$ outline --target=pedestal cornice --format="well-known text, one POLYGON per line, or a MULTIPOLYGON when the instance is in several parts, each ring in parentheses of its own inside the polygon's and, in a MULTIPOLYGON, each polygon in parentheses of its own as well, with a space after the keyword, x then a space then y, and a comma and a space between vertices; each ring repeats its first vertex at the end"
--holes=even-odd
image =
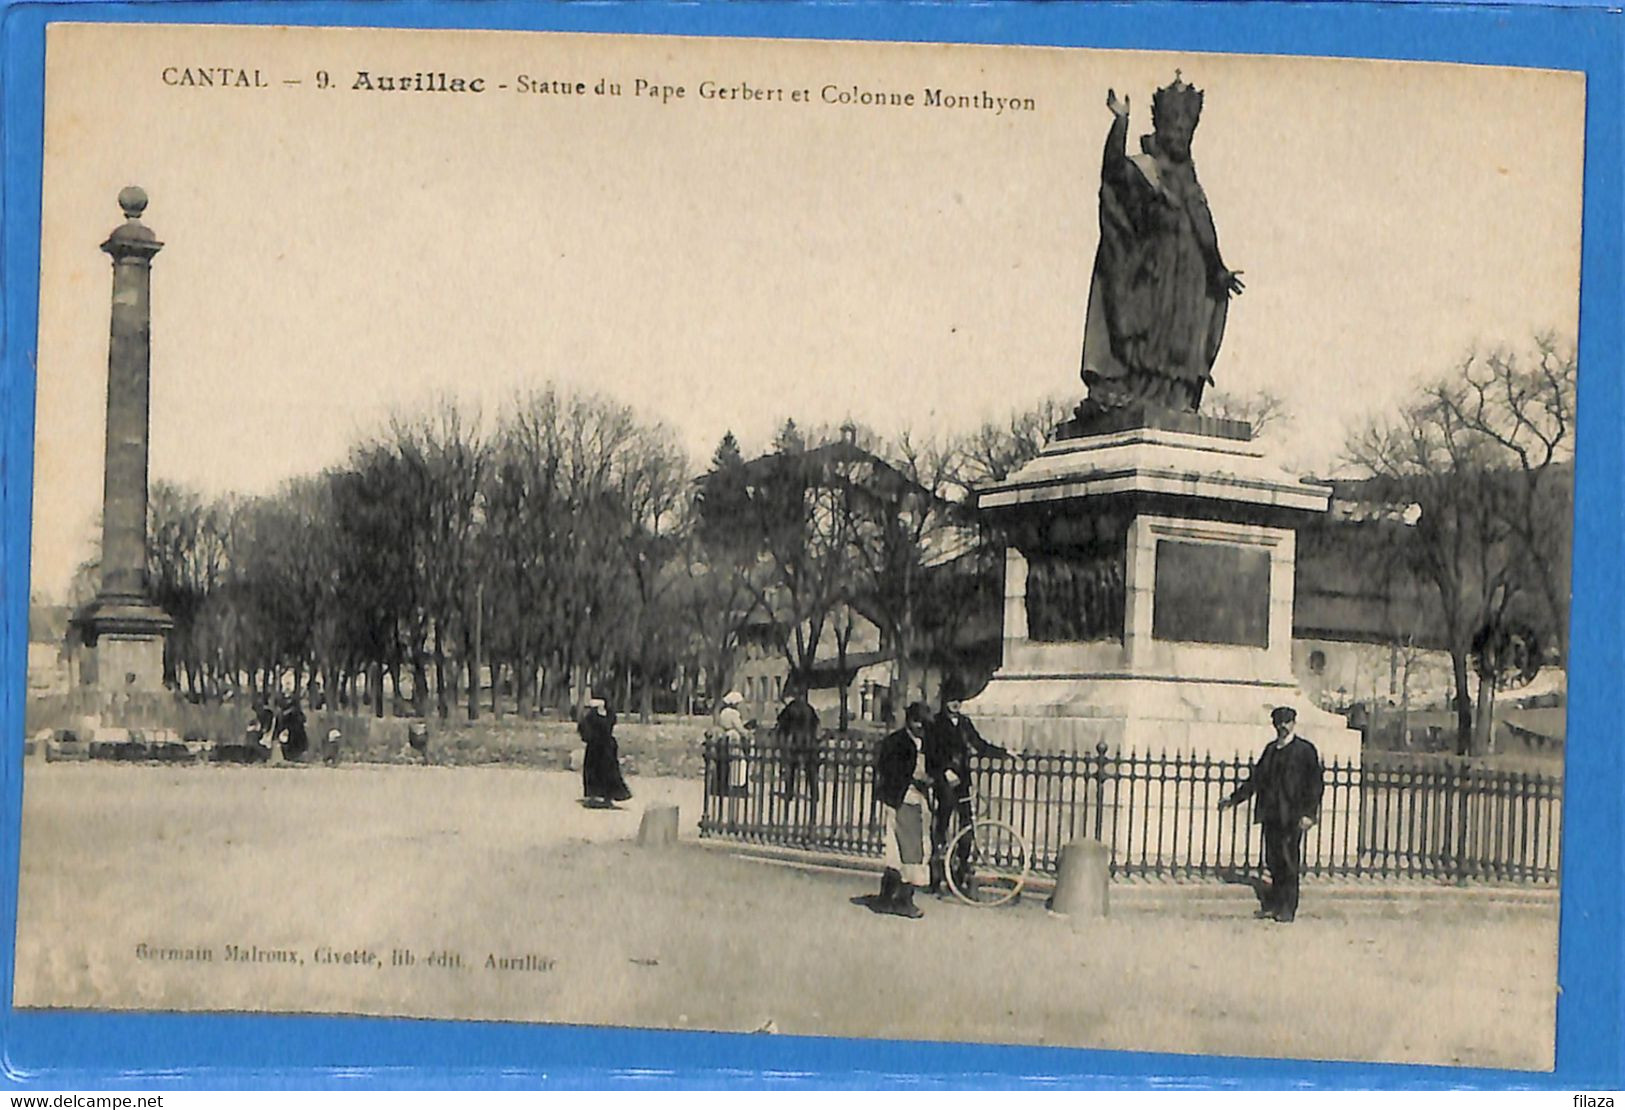
POLYGON ((1323 513, 1330 503, 1331 485, 1295 476, 1266 458, 1264 451, 1254 442, 1166 429, 1139 427, 1051 442, 1040 455, 1004 480, 977 490, 977 508, 997 511, 1032 504, 1080 499, 1144 495, 1176 497, 1249 505, 1296 512, 1323 513))
POLYGON ((133 636, 147 638, 161 637, 174 627, 174 621, 166 612, 144 597, 137 595, 100 595, 74 615, 73 623, 81 630, 82 638, 87 645, 93 645, 101 635, 133 636))

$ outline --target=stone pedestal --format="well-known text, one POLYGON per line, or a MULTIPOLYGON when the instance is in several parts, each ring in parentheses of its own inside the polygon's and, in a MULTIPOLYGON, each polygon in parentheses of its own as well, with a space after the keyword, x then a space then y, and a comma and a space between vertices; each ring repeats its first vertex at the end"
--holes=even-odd
POLYGON ((1007 534, 1003 662, 988 687, 965 708, 989 740, 1023 751, 1094 751, 1100 743, 1119 753, 1193 753, 1225 758, 1256 755, 1272 734, 1268 713, 1277 704, 1297 708, 1300 733, 1314 741, 1326 762, 1358 760, 1359 737, 1341 718, 1317 709, 1292 678, 1291 657, 1296 525, 1329 505, 1330 487, 1296 478, 1270 461, 1241 424, 1178 414, 1142 414, 1114 425, 1063 429, 1041 455, 1008 479, 979 491, 977 507, 1007 534))
POLYGON ((123 634, 102 630, 90 650, 83 675, 86 684, 109 696, 162 693, 164 638, 161 628, 145 634, 123 634))
MULTIPOLYGON (((1062 429, 1040 456, 1008 479, 979 492, 977 508, 1007 535, 1003 663, 985 690, 965 706, 986 739, 1023 753, 1099 752, 1143 777, 1104 782, 1098 809, 1108 848, 1120 863, 1149 861, 1160 868, 1200 867, 1223 842, 1244 843, 1255 835, 1245 809, 1218 815, 1215 806, 1235 777, 1193 768, 1192 760, 1249 761, 1273 736, 1269 712, 1282 704, 1297 709, 1299 734, 1313 741, 1325 763, 1358 764, 1361 738, 1343 719, 1320 710, 1296 684, 1291 669, 1296 526, 1329 506, 1330 487, 1299 479, 1271 463, 1244 425, 1176 413, 1114 415, 1113 423, 1062 429)), ((1317 858, 1335 863, 1355 846, 1333 846, 1317 858)), ((1345 791, 1344 807, 1359 803, 1345 791)), ((1337 820, 1357 823, 1357 812, 1337 820)))

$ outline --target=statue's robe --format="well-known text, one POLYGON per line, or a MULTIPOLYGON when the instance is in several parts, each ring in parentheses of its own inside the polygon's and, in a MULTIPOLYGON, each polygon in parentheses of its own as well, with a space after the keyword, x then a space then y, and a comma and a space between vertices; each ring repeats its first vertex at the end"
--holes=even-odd
POLYGON ((1126 153, 1127 117, 1115 117, 1106 142, 1100 193, 1100 237, 1086 317, 1082 377, 1090 389, 1090 402, 1102 409, 1143 402, 1189 412, 1197 408, 1222 339, 1228 305, 1227 270, 1220 255, 1211 214, 1191 161, 1174 161, 1158 151, 1154 135, 1141 140, 1146 152, 1130 158, 1126 153))

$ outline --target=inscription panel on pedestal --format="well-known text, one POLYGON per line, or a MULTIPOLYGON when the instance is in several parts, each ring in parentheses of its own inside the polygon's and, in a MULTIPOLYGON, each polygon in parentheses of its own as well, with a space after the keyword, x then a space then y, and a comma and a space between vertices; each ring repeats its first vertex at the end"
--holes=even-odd
POLYGON ((1161 539, 1157 541, 1153 603, 1152 636, 1157 640, 1258 647, 1269 647, 1270 553, 1260 548, 1161 539))

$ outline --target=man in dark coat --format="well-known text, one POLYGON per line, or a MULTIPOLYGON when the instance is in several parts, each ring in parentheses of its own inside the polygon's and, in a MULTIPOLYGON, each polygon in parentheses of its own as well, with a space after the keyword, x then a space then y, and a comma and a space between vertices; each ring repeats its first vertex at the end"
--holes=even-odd
MULTIPOLYGON (((951 677, 944 681, 941 691, 942 707, 929 728, 925 742, 927 769, 935 789, 936 806, 932 830, 932 858, 929 893, 940 893, 945 871, 944 855, 953 814, 959 813, 961 827, 971 826, 973 819, 973 785, 970 764, 972 754, 988 757, 1009 758, 1011 753, 981 737, 973 722, 960 711, 965 690, 960 682, 951 677)), ((955 879, 966 873, 972 848, 972 839, 966 836, 958 846, 955 879)))
POLYGON ((875 778, 875 796, 886 808, 885 868, 879 897, 862 899, 873 911, 917 918, 924 916, 913 900, 915 887, 925 884, 928 874, 929 797, 933 786, 926 768, 924 746, 931 716, 928 706, 917 701, 906 708, 904 728, 887 735, 878 748, 875 778))
POLYGON ((819 719, 799 685, 786 686, 786 701, 777 718, 775 729, 777 739, 784 761, 785 784, 782 793, 785 798, 796 797, 799 773, 804 771, 810 794, 816 799, 818 791, 818 739, 819 719))
POLYGON ((1271 885, 1256 916, 1286 923, 1294 920, 1298 905, 1304 833, 1318 821, 1324 785, 1323 767, 1314 745, 1295 734, 1296 711, 1289 707, 1277 707, 1270 716, 1277 734, 1255 763, 1248 779, 1218 805, 1223 810, 1253 797, 1253 819, 1262 829, 1266 865, 1271 874, 1271 885))

